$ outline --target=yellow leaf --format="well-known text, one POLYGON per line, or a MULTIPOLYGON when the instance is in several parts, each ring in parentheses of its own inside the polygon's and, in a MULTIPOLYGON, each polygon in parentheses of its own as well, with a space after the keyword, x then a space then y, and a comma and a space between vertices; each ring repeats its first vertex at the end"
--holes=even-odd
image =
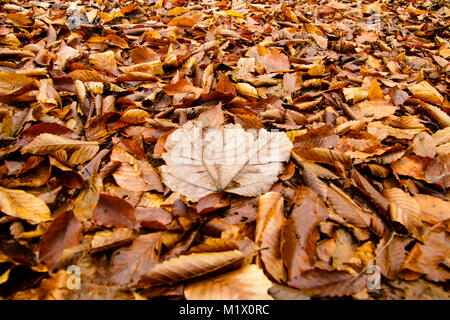
POLYGON ((187 286, 184 291, 185 295, 188 300, 272 300, 272 297, 268 294, 268 290, 272 285, 271 281, 269 281, 260 268, 253 264, 251 265, 247 265, 242 268, 235 271, 196 282, 187 286))
POLYGON ((226 10, 228 11, 224 11, 226 15, 239 18, 244 18, 244 16, 240 13, 237 12, 233 10, 226 10))
POLYGON ((426 81, 425 80, 409 88, 409 90, 413 93, 414 97, 421 99, 423 101, 431 103, 438 105, 442 104, 444 101, 444 97, 432 86, 426 81))
POLYGON ((31 194, 21 190, 16 190, 0 187, 0 211, 8 215, 26 220, 30 223, 35 224, 46 221, 52 220, 51 214, 49 209, 44 201, 31 194))
POLYGON ((189 12, 189 10, 183 7, 175 7, 177 8, 170 9, 167 14, 170 16, 178 16, 185 13, 189 12))
POLYGON ((0 276, 0 285, 8 281, 9 277, 9 276, 11 269, 9 269, 1 275, 0 276))

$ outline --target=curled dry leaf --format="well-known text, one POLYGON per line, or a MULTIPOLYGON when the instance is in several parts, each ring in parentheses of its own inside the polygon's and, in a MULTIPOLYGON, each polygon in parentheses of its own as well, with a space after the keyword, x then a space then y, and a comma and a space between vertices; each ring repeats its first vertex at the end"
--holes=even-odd
POLYGON ((133 240, 133 231, 129 229, 125 228, 118 228, 112 231, 108 230, 100 231, 96 232, 92 239, 90 252, 98 252, 125 245, 133 240))
POLYGON ((202 243, 194 247, 193 247, 188 251, 191 253, 212 252, 216 252, 232 250, 239 249, 238 245, 234 242, 230 240, 219 238, 221 239, 215 238, 211 238, 209 239, 208 239, 202 243))
POLYGON ((409 194, 398 188, 391 188, 383 190, 385 195, 389 201, 390 205, 390 213, 392 221, 398 222, 405 227, 408 231, 412 233, 417 237, 421 237, 420 230, 422 226, 421 213, 420 207, 415 200, 409 194))
POLYGON ((257 132, 244 131, 239 125, 229 125, 217 130, 208 130, 203 136, 200 128, 189 123, 174 132, 167 138, 165 145, 167 152, 162 155, 167 164, 161 167, 163 182, 172 189, 192 198, 197 199, 220 190, 246 196, 255 196, 267 191, 276 180, 282 169, 282 162, 288 160, 292 145, 285 133, 277 132, 269 132, 264 129, 257 132))
POLYGON ((260 268, 253 264, 251 264, 234 271, 213 277, 187 285, 184 291, 185 297, 189 300, 272 300, 272 297, 268 294, 268 290, 272 285, 260 268))
POLYGON ((215 271, 229 267, 240 265, 243 261, 245 257, 241 251, 237 250, 229 250, 231 251, 200 253, 195 253, 188 255, 183 255, 166 261, 157 265, 152 269, 145 273, 138 284, 139 287, 144 286, 149 286, 169 284, 206 275, 215 271))
POLYGON ((343 191, 332 184, 328 191, 328 200, 331 204, 335 212, 344 218, 345 221, 357 227, 362 228, 366 228, 370 227, 371 221, 369 214, 364 211, 347 195, 343 191))
POLYGON ((450 185, 450 172, 448 169, 450 165, 450 154, 446 154, 437 157, 430 162, 427 166, 424 173, 425 179, 432 183, 438 184, 443 188, 448 188, 450 185))
POLYGON ((426 102, 429 102, 438 105, 442 104, 444 100, 444 97, 432 86, 426 81, 423 81, 419 83, 408 88, 413 93, 414 97, 416 97, 426 102))

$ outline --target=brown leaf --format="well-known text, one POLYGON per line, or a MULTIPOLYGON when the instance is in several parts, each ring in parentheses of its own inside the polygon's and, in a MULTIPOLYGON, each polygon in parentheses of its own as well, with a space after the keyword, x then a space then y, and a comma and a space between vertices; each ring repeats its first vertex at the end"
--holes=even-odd
POLYGON ((328 201, 331 203, 332 207, 336 213, 343 217, 346 222, 360 228, 367 228, 370 226, 371 222, 370 216, 365 212, 347 195, 340 189, 333 185, 330 186, 332 187, 328 189, 328 201))
POLYGON ((319 238, 319 223, 327 219, 328 215, 327 210, 323 202, 311 189, 304 187, 300 187, 297 191, 295 198, 295 206, 289 218, 285 220, 282 230, 282 237, 281 241, 283 258, 284 263, 288 271, 288 279, 292 279, 299 275, 303 272, 312 269, 316 248, 316 243, 319 238))
POLYGON ((189 251, 189 253, 215 252, 227 251, 232 250, 239 249, 239 247, 235 242, 225 239, 211 238, 206 240, 202 243, 196 246, 192 247, 189 251))
POLYGON ((167 230, 170 226, 174 219, 173 215, 169 212, 161 208, 152 208, 142 207, 138 206, 140 207, 136 207, 136 217, 137 221, 142 228, 161 230, 167 230))
POLYGON ((377 247, 376 252, 376 265, 380 268, 380 272, 388 279, 393 280, 397 278, 407 254, 405 247, 410 243, 412 239, 400 237, 398 235, 386 234, 380 241, 377 247))
POLYGON ((74 165, 83 163, 93 158, 100 148, 97 142, 80 141, 59 136, 53 135, 55 134, 42 133, 33 140, 33 141, 22 148, 22 153, 30 153, 42 155, 50 154, 62 150, 72 152, 71 156, 67 161, 69 165, 74 165))
POLYGON ((260 197, 258 208, 258 215, 256 223, 255 240, 256 244, 262 249, 259 253, 258 258, 258 264, 263 265, 265 270, 278 282, 284 282, 286 278, 286 273, 284 269, 281 250, 281 231, 282 227, 285 223, 285 219, 283 211, 283 198, 278 192, 268 192, 260 197))
POLYGON ((258 62, 265 67, 267 73, 285 71, 289 70, 290 66, 289 57, 284 54, 273 48, 269 50, 259 44, 257 47, 258 58, 258 62))
POLYGON ((184 292, 186 299, 191 300, 270 300, 272 299, 267 292, 272 284, 264 274, 262 270, 252 263, 251 265, 247 265, 237 270, 193 283, 186 286, 184 292))
POLYGON ((432 160, 431 158, 413 155, 404 155, 400 160, 394 161, 391 165, 393 171, 400 175, 410 176, 417 179, 421 179, 425 180, 424 174, 427 167, 432 160))
POLYGON ((0 99, 5 102, 14 97, 24 93, 31 89, 34 85, 34 79, 26 76, 18 74, 14 72, 4 71, 0 71, 0 99))
POLYGON ((419 156, 425 157, 434 158, 436 154, 436 145, 433 138, 427 133, 425 132, 420 132, 414 139, 412 145, 415 154, 419 156))
POLYGON ((421 210, 421 217, 422 221, 429 223, 433 225, 446 221, 450 220, 450 212, 449 207, 450 203, 449 202, 436 197, 423 194, 417 194, 413 197, 418 204, 421 210))
POLYGON ((37 101, 43 105, 44 106, 50 108, 55 108, 62 105, 61 99, 59 94, 56 90, 53 85, 53 81, 50 79, 44 79, 39 81, 39 91, 37 96, 36 97, 37 101))
POLYGON ((63 41, 62 40, 60 47, 60 48, 56 54, 56 58, 54 62, 56 69, 60 70, 64 70, 70 62, 74 61, 76 59, 80 58, 82 55, 82 53, 75 49, 69 46, 63 41))
POLYGON ((52 220, 51 213, 45 202, 31 194, 21 190, 16 190, 0 187, 0 211, 10 216, 26 220, 31 224, 35 224, 52 220))
POLYGON ((170 26, 189 27, 191 27, 201 22, 202 20, 202 14, 198 13, 198 14, 189 15, 187 14, 173 18, 167 25, 170 26))
POLYGON ((245 257, 240 250, 231 250, 233 251, 228 251, 208 253, 195 253, 188 255, 183 255, 166 261, 157 265, 143 276, 137 286, 149 286, 166 284, 170 284, 189 279, 195 278, 236 265, 236 264, 240 265, 245 257))
POLYGON ((165 85, 163 88, 164 92, 169 95, 172 96, 176 94, 180 94, 182 93, 187 94, 192 93, 194 98, 198 98, 203 91, 202 89, 194 86, 184 79, 177 82, 177 83, 165 85))
POLYGON ((135 228, 137 223, 136 221, 135 208, 126 201, 118 197, 108 194, 104 193, 100 193, 99 199, 93 213, 93 219, 96 224, 108 227, 126 227, 131 229, 135 228))
POLYGON ((371 100, 384 100, 384 95, 379 84, 377 80, 375 79, 370 86, 368 92, 368 99, 371 100))
POLYGON ((427 165, 424 173, 425 179, 432 183, 436 183, 444 188, 448 188, 450 185, 450 174, 448 169, 450 166, 450 153, 445 155, 439 156, 434 159, 427 165))
POLYGON ((230 196, 225 193, 222 192, 218 193, 213 193, 206 196, 200 199, 197 204, 196 207, 197 213, 201 215, 223 208, 228 207, 230 204, 229 197, 230 196))
POLYGON ((112 231, 107 230, 96 232, 92 239, 90 252, 95 253, 93 252, 98 252, 125 245, 133 240, 133 231, 129 229, 123 228, 119 228, 112 231))
POLYGON ((118 71, 117 68, 117 64, 114 53, 113 51, 106 51, 101 53, 91 54, 89 57, 89 62, 92 63, 94 68, 99 71, 106 72, 107 72, 113 75, 117 75, 118 71))
POLYGON ((65 211, 56 217, 49 227, 41 242, 39 250, 39 260, 45 263, 48 267, 51 270, 55 269, 58 265, 62 257, 63 250, 74 246, 78 244, 82 238, 81 225, 75 218, 71 211, 65 211))
POLYGON ((225 119, 221 104, 209 108, 201 114, 200 113, 199 119, 202 123, 202 127, 211 128, 218 128, 222 126, 224 122, 225 119))
POLYGON ((309 296, 304 294, 300 291, 289 287, 277 285, 273 285, 275 286, 270 287, 268 291, 268 292, 274 299, 279 300, 310 300, 309 296))
POLYGON ((327 148, 331 148, 335 146, 339 141, 339 137, 335 133, 334 128, 329 125, 325 125, 315 129, 308 130, 305 134, 295 137, 294 142, 294 148, 311 148, 316 147, 327 148))
POLYGON ((117 250, 112 257, 110 265, 107 270, 109 275, 109 280, 122 286, 128 286, 132 283, 138 282, 142 275, 159 263, 159 256, 161 248, 162 233, 151 233, 143 235, 139 235, 130 246, 117 250))
POLYGON ((386 198, 377 190, 373 186, 368 180, 355 169, 353 169, 351 173, 352 183, 365 195, 379 208, 384 215, 387 215, 389 204, 386 198))
POLYGON ((429 102, 438 105, 442 104, 444 100, 443 96, 432 86, 427 81, 423 81, 421 82, 408 88, 413 94, 415 98, 416 97, 426 102, 429 102))
POLYGON ((440 262, 441 263, 450 256, 449 238, 445 232, 428 232, 424 237, 424 244, 416 243, 408 256, 402 266, 403 270, 409 270, 419 274, 425 274, 430 280, 438 282, 449 280, 450 274, 444 267, 439 267, 440 262))

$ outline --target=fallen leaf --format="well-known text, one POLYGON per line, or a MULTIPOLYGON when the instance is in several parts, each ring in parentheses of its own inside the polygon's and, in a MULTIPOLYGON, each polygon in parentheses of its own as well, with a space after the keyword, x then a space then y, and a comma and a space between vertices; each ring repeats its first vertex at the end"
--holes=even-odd
POLYGON ((421 236, 420 231, 421 226, 422 228, 421 213, 420 207, 417 203, 411 196, 402 190, 397 188, 384 189, 384 193, 390 204, 390 214, 392 220, 399 223, 404 226, 407 230, 417 237, 421 236))
POLYGON ((71 151, 73 152, 67 162, 70 165, 74 165, 83 163, 93 158, 98 151, 99 147, 97 142, 81 141, 54 135, 55 134, 42 133, 27 145, 22 148, 22 153, 30 153, 42 155, 51 154, 60 150, 71 151))
POLYGON ((159 255, 161 246, 162 234, 160 233, 149 233, 151 234, 139 235, 130 246, 117 250, 112 257, 110 265, 107 270, 109 275, 109 280, 114 283, 120 284, 121 286, 130 285, 137 282, 142 276, 144 274, 153 268, 160 260, 159 255))
POLYGON ((427 81, 423 81, 413 86, 409 87, 409 90, 413 93, 414 97, 416 97, 426 102, 429 102, 438 105, 442 104, 444 100, 443 96, 432 86, 427 81))
POLYGON ((127 227, 132 229, 136 227, 136 223, 135 208, 128 203, 124 200, 118 197, 104 193, 99 194, 99 199, 93 213, 93 219, 96 224, 108 227, 127 227))
POLYGON ((339 297, 353 294, 362 290, 366 283, 365 277, 360 277, 356 278, 352 274, 342 271, 327 271, 318 269, 320 270, 313 270, 305 272, 300 276, 291 280, 289 285, 301 290, 305 294, 319 296, 337 296, 339 297))
POLYGON ((263 265, 265 270, 278 282, 284 282, 286 279, 286 273, 283 264, 281 248, 281 231, 282 227, 285 223, 285 219, 283 211, 283 199, 279 193, 273 192, 265 193, 259 198, 258 211, 258 216, 256 222, 255 241, 258 246, 262 249, 259 253, 258 258, 258 264, 263 265))
POLYGON ((225 191, 247 196, 256 195, 268 190, 276 179, 276 175, 282 171, 281 161, 287 161, 292 144, 284 133, 272 133, 262 129, 257 137, 250 132, 244 130, 238 125, 228 126, 221 129, 207 131, 203 137, 200 131, 190 123, 173 132, 168 138, 165 145, 167 152, 162 155, 167 164, 161 167, 163 182, 172 189, 192 198, 200 198, 208 194, 218 191, 225 191), (258 180, 257 176, 261 178, 258 183, 254 182, 258 180), (203 146, 198 142, 203 140, 203 146))
POLYGON ((271 296, 267 293, 272 284, 266 277, 261 269, 252 263, 234 271, 196 282, 185 287, 184 293, 187 300, 272 300, 271 296))
POLYGON ((155 266, 155 267, 143 275, 137 286, 143 286, 169 284, 206 275, 212 272, 220 270, 227 267, 233 266, 237 264, 241 264, 245 256, 238 250, 232 250, 228 251, 207 253, 195 253, 188 255, 183 255, 173 258, 155 266))
POLYGON ((64 250, 72 247, 79 243, 82 237, 81 228, 81 224, 76 219, 71 211, 65 211, 57 216, 53 221, 44 235, 39 248, 39 260, 47 265, 50 270, 56 269, 62 257, 63 251, 64 250))
POLYGON ((37 224, 43 222, 52 220, 51 212, 44 201, 31 194, 21 190, 16 190, 0 187, 0 211, 11 216, 26 220, 33 224, 37 224))

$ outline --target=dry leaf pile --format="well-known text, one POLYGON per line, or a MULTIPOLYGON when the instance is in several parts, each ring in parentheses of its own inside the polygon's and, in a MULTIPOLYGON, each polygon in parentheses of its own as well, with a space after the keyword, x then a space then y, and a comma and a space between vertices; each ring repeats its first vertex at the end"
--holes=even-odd
POLYGON ((5 0, 0 10, 0 296, 6 299, 149 299, 161 297, 176 299, 300 299, 323 298, 386 299, 449 299, 450 259, 449 225, 450 149, 450 106, 448 95, 450 46, 448 28, 450 9, 445 1, 186 1, 182 0, 140 1, 105 0, 41 1, 5 0), (223 144, 205 143, 217 161, 205 162, 201 152, 181 163, 179 149, 196 145, 189 135, 196 125, 200 137, 206 138, 210 132, 219 132, 223 144), (252 162, 253 155, 262 155, 258 146, 265 133, 278 140, 278 156, 252 162), (229 165, 223 164, 225 150, 234 150, 246 136, 253 143, 229 165), (378 271, 381 279, 378 287, 369 287, 378 271), (235 128, 235 136, 226 136, 225 128, 235 128))

